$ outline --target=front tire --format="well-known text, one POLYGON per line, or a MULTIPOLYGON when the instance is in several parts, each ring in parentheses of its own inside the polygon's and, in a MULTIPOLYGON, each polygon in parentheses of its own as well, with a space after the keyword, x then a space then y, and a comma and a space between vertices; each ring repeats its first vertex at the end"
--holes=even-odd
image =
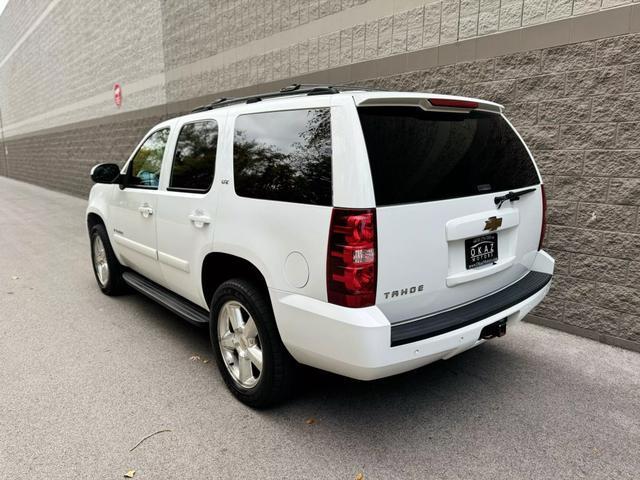
POLYGON ((127 291, 127 287, 122 277, 122 268, 114 254, 105 227, 101 224, 97 224, 92 227, 90 231, 91 254, 93 269, 97 283, 104 294, 111 296, 121 295, 127 291))
POLYGON ((216 291, 211 302, 210 331, 211 341, 219 370, 228 388, 240 401, 253 408, 264 408, 283 401, 290 395, 295 373, 295 363, 282 343, 275 322, 272 309, 268 299, 255 285, 243 279, 234 279, 224 282, 216 291))

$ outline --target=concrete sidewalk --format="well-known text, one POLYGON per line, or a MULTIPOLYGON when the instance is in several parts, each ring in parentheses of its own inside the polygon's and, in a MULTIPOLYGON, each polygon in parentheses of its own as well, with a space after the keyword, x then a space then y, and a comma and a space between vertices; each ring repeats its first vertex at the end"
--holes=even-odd
POLYGON ((283 407, 255 413, 234 400, 224 386, 211 357, 206 332, 191 326, 138 294, 112 299, 101 294, 92 275, 84 217, 85 201, 0 177, 0 479, 121 478, 128 469, 136 469, 135 479, 219 479, 238 478, 353 479, 361 471, 366 479, 487 478, 637 478, 640 474, 640 354, 525 323, 507 334, 461 356, 400 376, 369 383, 357 382, 305 368, 298 396, 283 407), (128 452, 142 437, 162 429, 171 430, 151 437, 132 452, 128 452))

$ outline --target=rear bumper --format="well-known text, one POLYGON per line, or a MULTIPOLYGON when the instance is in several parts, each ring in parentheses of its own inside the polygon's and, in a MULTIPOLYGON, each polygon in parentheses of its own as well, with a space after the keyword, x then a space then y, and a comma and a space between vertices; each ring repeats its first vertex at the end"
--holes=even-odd
POLYGON ((531 271, 520 280, 500 291, 463 306, 437 314, 409 320, 400 324, 394 324, 391 328, 391 347, 398 346, 437 336, 467 326, 494 315, 506 311, 511 307, 525 301, 550 283, 552 275, 543 272, 531 271))
POLYGON ((509 326, 519 321, 544 298, 550 287, 554 261, 546 252, 539 252, 533 266, 535 275, 530 278, 531 273, 515 284, 481 300, 446 313, 447 327, 444 332, 441 328, 433 328, 434 320, 443 320, 433 316, 418 320, 412 329, 402 325, 391 326, 384 314, 375 306, 361 309, 349 309, 307 297, 276 290, 270 290, 278 327, 284 344, 295 359, 301 363, 356 379, 369 380, 388 376, 414 369, 441 359, 446 359, 484 342, 480 337, 480 332, 485 326, 506 318, 509 326), (527 279, 524 288, 513 288, 527 279), (419 321, 423 328, 415 328, 419 321))

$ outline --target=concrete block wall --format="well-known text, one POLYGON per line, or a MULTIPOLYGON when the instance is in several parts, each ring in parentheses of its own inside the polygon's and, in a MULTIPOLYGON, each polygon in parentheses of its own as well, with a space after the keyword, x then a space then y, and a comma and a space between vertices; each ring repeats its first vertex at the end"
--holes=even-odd
POLYGON ((258 14, 239 15, 238 11, 252 10, 245 1, 226 2, 221 12, 183 17, 185 7, 181 1, 164 3, 163 18, 166 32, 165 57, 167 68, 167 99, 172 102, 208 94, 208 89, 225 90, 229 85, 246 86, 292 77, 435 46, 449 44, 482 36, 546 23, 633 3, 632 0, 622 0, 612 3, 607 0, 433 0, 385 2, 372 0, 343 2, 313 1, 296 2, 250 2, 258 14), (218 62, 220 44, 228 54, 228 61, 218 62), (234 32, 240 30, 243 44, 238 45, 234 32), (183 75, 186 65, 190 66, 191 75, 183 75), (202 41, 202 31, 209 32, 206 40, 202 41), (270 40, 262 41, 267 32, 272 35, 270 40), (230 20, 219 25, 218 18, 230 20))
MULTIPOLYGON (((44 0, 25 2, 11 0, 6 12, 0 17, 0 39, 14 45, 0 61, 0 99, 6 137, 22 135, 57 126, 158 106, 302 75, 320 73, 339 66, 347 67, 372 60, 443 45, 453 45, 506 32, 543 25, 600 11, 604 13, 632 4, 634 0, 491 0, 230 0, 224 2, 161 0, 111 0, 107 2, 44 0), (112 88, 115 82, 122 84, 125 102, 118 109, 113 102, 112 88), (1 27, 16 24, 5 32, 1 27), (32 19, 29 28, 25 19, 32 19)), ((590 28, 597 32, 597 23, 612 20, 605 15, 590 28)), ((613 20, 622 26, 638 19, 613 20)), ((566 31, 566 43, 575 32, 566 31)))
POLYGON ((0 108, 5 142, 0 141, 0 174, 82 196, 89 192, 89 166, 102 161, 123 162, 145 131, 160 120, 181 113, 214 98, 270 91, 289 83, 366 83, 392 89, 430 91, 482 97, 505 104, 506 112, 533 151, 543 175, 549 198, 549 224, 544 245, 557 259, 557 276, 550 296, 530 317, 534 321, 636 350, 640 347, 640 3, 627 0, 303 0, 237 0, 221 2, 167 0, 90 2, 51 0, 11 1, 0 19, 0 108), (124 98, 121 108, 113 104, 113 83, 122 83, 124 98))
POLYGON ((21 37, 32 25, 34 21, 49 5, 49 1, 37 0, 23 0, 19 2, 14 1, 8 3, 2 15, 0 15, 0 59, 4 59, 7 55, 16 45, 21 37))
POLYGON ((87 196, 92 184, 89 174, 91 168, 98 163, 117 163, 123 165, 135 147, 150 127, 165 119, 165 115, 157 114, 128 120, 122 119, 114 119, 96 124, 54 131, 46 134, 23 137, 7 142, 11 160, 8 173, 11 178, 58 190, 74 195, 87 196))
MULTIPOLYGON (((120 112, 113 102, 113 84, 118 82, 129 87, 125 89, 127 112, 165 103, 162 21, 159 3, 153 0, 145 1, 111 0, 107 2, 87 2, 79 0, 54 0, 50 2, 39 0, 38 6, 47 6, 39 13, 35 8, 31 13, 32 30, 28 29, 13 43, 19 47, 0 58, 0 97, 5 137, 40 130, 67 123, 86 120, 120 112)), ((0 21, 13 11, 22 12, 21 2, 11 0, 0 21)), ((10 35, 0 30, 0 38, 10 35)))

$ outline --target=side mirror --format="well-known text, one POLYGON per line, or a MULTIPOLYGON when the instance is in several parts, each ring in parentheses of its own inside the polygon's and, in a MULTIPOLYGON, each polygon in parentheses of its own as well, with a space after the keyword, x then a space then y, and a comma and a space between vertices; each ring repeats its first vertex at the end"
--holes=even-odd
POLYGON ((90 174, 92 180, 96 183, 107 184, 111 184, 118 183, 120 179, 120 168, 118 165, 110 163, 105 163, 103 164, 99 164, 93 167, 90 174))

